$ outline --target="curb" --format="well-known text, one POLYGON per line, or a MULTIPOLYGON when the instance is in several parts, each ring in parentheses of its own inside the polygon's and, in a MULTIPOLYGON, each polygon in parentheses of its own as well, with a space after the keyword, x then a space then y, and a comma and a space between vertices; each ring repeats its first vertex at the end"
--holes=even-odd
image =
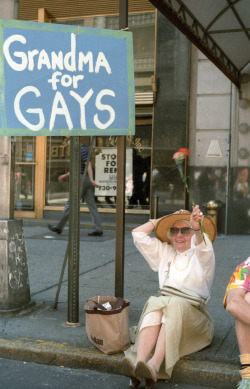
MULTIPOLYGON (((120 354, 107 355, 102 353, 93 346, 87 347, 78 347, 66 342, 60 343, 30 338, 6 339, 0 337, 0 352, 1 358, 11 359, 42 364, 61 366, 61 367, 90 369, 113 374, 121 374, 121 361, 124 355, 120 354)), ((214 362, 191 360, 187 358, 182 358, 176 365, 174 369, 171 381, 178 383, 183 383, 223 389, 230 389, 235 388, 240 379, 239 370, 235 365, 225 364, 214 362)))
POLYGON ((174 369, 173 374, 171 379, 179 383, 183 383, 203 386, 222 389, 231 389, 235 388, 240 380, 239 368, 234 365, 229 364, 225 364, 218 362, 200 361, 190 360, 183 358, 176 364, 174 369))
MULTIPOLYGON (((47 228, 48 224, 52 224, 52 225, 56 224, 59 220, 54 221, 56 220, 34 219, 22 219, 23 223, 23 227, 28 227, 32 226, 45 227, 47 228)), ((116 230, 116 224, 111 222, 102 222, 102 226, 104 231, 107 230, 116 230)), ((90 222, 84 222, 80 221, 80 229, 93 229, 93 224, 90 222)), ((133 231, 131 230, 140 224, 135 224, 130 223, 132 224, 127 223, 126 225, 125 223, 124 230, 127 231, 133 231)), ((68 225, 65 226, 68 228, 68 225)))
POLYGON ((84 368, 93 369, 105 372, 120 374, 120 367, 123 354, 107 355, 100 352, 94 347, 78 347, 66 342, 60 343, 31 338, 4 339, 0 337, 0 354, 2 358, 11 359, 29 362, 73 368, 84 368))

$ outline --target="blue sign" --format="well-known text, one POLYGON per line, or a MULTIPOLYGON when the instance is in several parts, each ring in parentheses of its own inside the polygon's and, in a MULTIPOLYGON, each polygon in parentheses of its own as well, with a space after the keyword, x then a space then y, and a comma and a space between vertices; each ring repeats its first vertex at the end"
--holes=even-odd
POLYGON ((0 40, 2 48, 0 58, 0 135, 28 135, 32 136, 39 135, 55 136, 63 135, 135 135, 135 123, 134 78, 132 33, 128 32, 63 25, 7 20, 0 19, 0 40))

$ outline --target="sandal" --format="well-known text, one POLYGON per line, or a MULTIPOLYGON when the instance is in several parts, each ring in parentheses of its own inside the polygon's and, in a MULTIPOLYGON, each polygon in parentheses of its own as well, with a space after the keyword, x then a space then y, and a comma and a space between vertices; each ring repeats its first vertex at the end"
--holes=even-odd
POLYGON ((157 373, 154 367, 150 364, 143 361, 139 361, 136 366, 135 372, 136 376, 142 377, 143 378, 147 380, 151 380, 154 382, 158 381, 157 380, 157 373))
POLYGON ((130 383, 129 384, 130 388, 137 388, 140 384, 142 381, 143 380, 139 380, 141 379, 135 377, 131 377, 130 379, 130 383))
POLYGON ((136 376, 135 372, 135 368, 132 362, 129 358, 125 357, 122 361, 122 374, 130 378, 130 382, 129 386, 132 387, 137 388, 141 382, 142 380, 141 378, 136 376))
POLYGON ((130 358, 124 357, 122 360, 122 374, 128 377, 135 377, 135 368, 130 358))
POLYGON ((145 389, 151 389, 153 387, 154 381, 151 379, 146 379, 145 382, 145 389))

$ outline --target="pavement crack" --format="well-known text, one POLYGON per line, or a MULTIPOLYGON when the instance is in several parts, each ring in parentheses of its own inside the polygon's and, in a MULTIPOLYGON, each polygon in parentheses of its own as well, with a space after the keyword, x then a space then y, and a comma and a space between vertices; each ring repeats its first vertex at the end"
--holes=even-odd
POLYGON ((5 332, 6 326, 7 328, 8 319, 4 319, 2 322, 2 326, 3 326, 1 329, 1 334, 4 334, 5 332))
MULTIPOLYGON (((115 262, 115 259, 113 259, 103 264, 97 266, 93 268, 83 272, 79 273, 79 277, 83 275, 87 274, 93 271, 103 267, 104 266, 108 265, 113 262, 115 262)), ((43 292, 45 292, 54 288, 58 286, 59 282, 56 283, 46 288, 42 289, 39 291, 32 293, 31 294, 32 297, 43 292)), ((66 283, 68 280, 68 278, 67 278, 62 281, 62 284, 66 283)))
POLYGON ((232 326, 231 324, 225 335, 222 339, 220 343, 218 345, 215 352, 215 355, 217 355, 220 350, 221 350, 223 345, 230 333, 232 328, 232 326))

